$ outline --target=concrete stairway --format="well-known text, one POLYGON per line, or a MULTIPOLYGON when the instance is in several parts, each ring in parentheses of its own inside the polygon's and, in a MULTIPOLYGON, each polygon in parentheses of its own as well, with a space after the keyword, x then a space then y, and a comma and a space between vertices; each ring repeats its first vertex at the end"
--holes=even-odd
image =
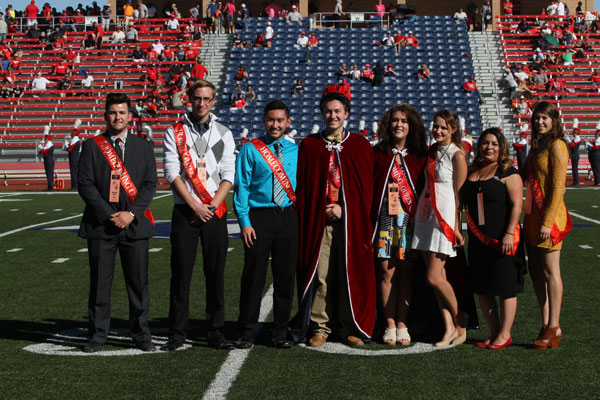
POLYGON ((501 128, 509 140, 517 133, 516 119, 512 110, 510 97, 506 83, 503 78, 503 69, 504 65, 502 52, 497 32, 469 32, 469 39, 472 52, 473 66, 474 66, 476 82, 486 102, 480 106, 483 128, 485 129, 498 125, 498 121, 501 120, 502 124, 501 128))
MULTIPOLYGON (((216 86, 217 90, 217 98, 215 104, 221 104, 221 100, 224 88, 224 84, 231 51, 234 34, 208 34, 204 36, 203 46, 200 55, 203 65, 207 68, 209 72, 206 78, 216 86)), ((213 112, 218 116, 220 110, 214 107, 213 112)))

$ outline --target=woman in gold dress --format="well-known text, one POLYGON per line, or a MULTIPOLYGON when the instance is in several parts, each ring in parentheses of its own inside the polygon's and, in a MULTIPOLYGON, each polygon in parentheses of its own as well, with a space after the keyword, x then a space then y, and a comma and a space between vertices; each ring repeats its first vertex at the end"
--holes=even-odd
POLYGON ((560 251, 562 247, 562 240, 571 227, 571 222, 564 202, 565 184, 569 153, 558 110, 553 103, 543 101, 535 105, 531 121, 532 131, 532 148, 525 166, 520 173, 527 184, 527 192, 525 208, 524 237, 529 258, 529 267, 534 289, 542 315, 542 327, 537 338, 531 342, 531 348, 538 349, 556 348, 562 337, 562 331, 559 324, 563 290, 560 268, 560 251))

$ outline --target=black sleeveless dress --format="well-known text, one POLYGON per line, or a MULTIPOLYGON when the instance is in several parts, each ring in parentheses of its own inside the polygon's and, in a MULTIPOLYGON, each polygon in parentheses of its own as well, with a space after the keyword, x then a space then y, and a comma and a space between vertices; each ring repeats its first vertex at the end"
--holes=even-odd
MULTIPOLYGON (((469 231, 468 252, 468 260, 470 284, 475 293, 495 296, 512 297, 523 292, 524 281, 523 277, 526 272, 523 245, 523 240, 521 240, 515 256, 504 254, 483 244, 473 233, 469 231)), ((467 179, 460 192, 461 198, 474 222, 482 233, 487 236, 501 241, 506 231, 512 208, 512 203, 504 183, 500 179, 517 173, 516 168, 512 167, 504 173, 497 171, 495 177, 482 181, 471 181, 467 179), (485 225, 479 225, 477 202, 477 196, 479 192, 483 193, 485 225)))

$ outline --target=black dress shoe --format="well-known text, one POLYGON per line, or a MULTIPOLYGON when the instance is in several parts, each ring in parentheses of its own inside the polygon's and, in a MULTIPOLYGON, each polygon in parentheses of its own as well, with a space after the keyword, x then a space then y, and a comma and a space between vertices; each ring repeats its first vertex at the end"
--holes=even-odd
POLYGON ((208 341, 208 345, 213 348, 221 350, 232 350, 234 347, 233 343, 232 343, 228 341, 222 336, 218 336, 215 338, 211 339, 208 341))
POLYGON ((161 347, 161 350, 166 351, 174 351, 184 346, 184 342, 175 340, 169 340, 166 344, 161 347))
POLYGON ((286 340, 285 339, 281 340, 274 339, 272 342, 274 347, 282 349, 288 349, 293 347, 293 345, 290 341, 286 340))
POLYGON ((94 353, 99 351, 102 350, 102 349, 104 345, 96 342, 89 342, 84 346, 83 351, 83 352, 88 353, 94 353))
POLYGON ((142 351, 145 352, 151 352, 156 351, 156 348, 154 344, 150 341, 146 341, 142 342, 136 342, 136 347, 142 351))
POLYGON ((235 347, 238 349, 250 349, 253 347, 253 343, 251 339, 240 337, 235 343, 235 347))

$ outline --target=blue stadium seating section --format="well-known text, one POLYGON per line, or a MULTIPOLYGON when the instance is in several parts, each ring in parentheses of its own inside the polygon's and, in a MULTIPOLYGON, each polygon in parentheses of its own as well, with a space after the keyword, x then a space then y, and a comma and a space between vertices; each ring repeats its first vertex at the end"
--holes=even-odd
MULTIPOLYGON (((230 127, 236 138, 244 127, 250 131, 250 137, 260 136, 263 132, 261 117, 263 108, 268 100, 280 99, 290 106, 293 121, 291 129, 296 129, 299 137, 308 135, 313 124, 323 126, 318 107, 319 100, 326 85, 339 82, 335 74, 342 61, 349 66, 356 62, 361 70, 366 62, 374 66, 378 60, 385 66, 391 62, 399 76, 385 79, 383 86, 374 88, 366 82, 349 80, 352 96, 352 108, 348 128, 357 132, 360 120, 366 121, 366 129, 371 129, 372 122, 381 120, 384 111, 394 104, 407 103, 417 108, 422 114, 427 128, 436 110, 447 107, 453 109, 465 118, 468 131, 475 136, 481 132, 481 122, 479 106, 476 97, 463 92, 462 86, 466 79, 474 75, 467 32, 463 24, 457 25, 450 16, 418 17, 416 21, 397 25, 385 30, 369 28, 309 30, 308 22, 301 24, 287 24, 281 19, 270 19, 275 32, 272 48, 256 48, 232 49, 220 112, 221 122, 230 127), (238 82, 234 78, 240 64, 244 64, 249 74, 249 83, 257 93, 257 101, 248 105, 246 111, 229 110, 231 93, 238 82), (374 47, 373 43, 381 41, 387 31, 395 33, 398 28, 406 35, 410 30, 421 41, 418 48, 404 47, 399 54, 392 48, 374 47), (294 45, 301 31, 316 32, 320 47, 311 49, 311 65, 304 63, 305 49, 295 49, 294 45), (433 76, 427 83, 416 78, 418 67, 425 62, 429 67, 433 76), (298 77, 302 79, 306 90, 304 94, 290 95, 290 89, 298 77)), ((266 18, 252 18, 246 30, 242 35, 242 40, 254 40, 257 34, 264 32, 266 18)), ((247 84, 242 82, 243 89, 247 84)))

